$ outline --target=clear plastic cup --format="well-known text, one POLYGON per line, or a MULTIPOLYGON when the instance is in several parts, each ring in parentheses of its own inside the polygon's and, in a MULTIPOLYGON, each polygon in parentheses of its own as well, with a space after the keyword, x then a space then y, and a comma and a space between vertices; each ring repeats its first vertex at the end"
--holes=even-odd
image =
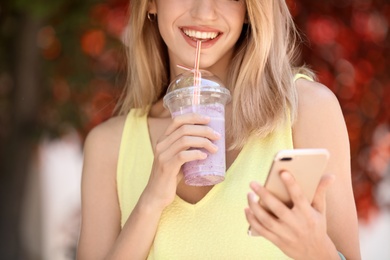
POLYGON ((203 160, 197 160, 185 163, 182 168, 184 176, 185 184, 193 186, 205 186, 214 185, 221 182, 225 179, 226 166, 225 151, 225 105, 230 101, 231 97, 229 90, 225 88, 221 81, 211 73, 204 70, 200 70, 201 77, 197 79, 199 83, 197 86, 194 86, 194 71, 189 71, 180 75, 172 81, 168 88, 167 92, 163 99, 165 107, 169 109, 173 118, 178 115, 189 113, 196 113, 209 116, 211 120, 208 125, 221 135, 221 138, 213 142, 218 148, 217 153, 212 154, 204 149, 200 149, 204 152, 208 154, 207 158, 203 160))

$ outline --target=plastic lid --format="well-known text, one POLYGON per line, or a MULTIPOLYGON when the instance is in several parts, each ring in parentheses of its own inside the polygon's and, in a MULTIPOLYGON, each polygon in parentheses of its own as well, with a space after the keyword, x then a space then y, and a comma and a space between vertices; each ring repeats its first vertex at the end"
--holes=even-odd
POLYGON ((210 93, 214 93, 216 95, 222 96, 226 103, 230 101, 230 91, 226 88, 218 77, 214 75, 210 72, 205 70, 200 70, 201 77, 198 80, 200 86, 194 86, 194 80, 195 74, 193 70, 181 74, 176 77, 170 84, 164 97, 164 105, 169 102, 171 98, 176 97, 176 98, 180 97, 182 98, 192 96, 196 89, 200 94, 210 93))

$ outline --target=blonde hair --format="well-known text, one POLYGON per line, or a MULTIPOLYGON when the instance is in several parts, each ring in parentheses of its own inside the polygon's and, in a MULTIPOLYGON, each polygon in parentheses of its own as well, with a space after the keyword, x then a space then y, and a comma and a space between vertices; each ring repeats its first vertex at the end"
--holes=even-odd
POLYGON ((169 61, 167 48, 160 35, 157 25, 157 21, 151 21, 147 20, 147 16, 148 0, 135 0, 130 2, 130 18, 128 24, 128 28, 124 38, 125 43, 127 46, 126 50, 127 60, 127 73, 126 86, 117 105, 118 114, 126 114, 133 108, 141 108, 143 115, 149 106, 158 100, 162 93, 163 88, 169 84, 169 61))
MULTIPOLYGON (((295 48, 297 37, 296 29, 288 8, 284 0, 246 0, 248 24, 244 25, 242 34, 236 46, 236 53, 231 63, 229 77, 226 84, 232 93, 232 119, 226 127, 228 137, 232 140, 231 149, 242 147, 249 136, 253 134, 261 138, 266 136, 287 120, 295 121, 297 107, 297 95, 293 80, 294 75, 298 70, 293 65, 296 56, 295 48)), ((128 68, 127 85, 123 93, 119 106, 121 114, 125 114, 132 108, 141 108, 142 114, 146 113, 149 106, 161 98, 164 94, 169 81, 169 61, 166 47, 158 31, 157 23, 146 20, 148 1, 132 1, 128 35, 128 68)))

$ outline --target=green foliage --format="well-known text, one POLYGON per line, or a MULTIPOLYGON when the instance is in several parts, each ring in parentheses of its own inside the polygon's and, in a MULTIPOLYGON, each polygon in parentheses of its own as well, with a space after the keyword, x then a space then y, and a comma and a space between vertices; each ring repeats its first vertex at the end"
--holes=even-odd
POLYGON ((33 1, 27 0, 13 0, 11 5, 14 10, 22 13, 26 13, 35 17, 39 19, 44 19, 51 16, 53 14, 59 12, 64 5, 69 1, 65 0, 58 0, 54 1, 42 0, 37 0, 33 1))

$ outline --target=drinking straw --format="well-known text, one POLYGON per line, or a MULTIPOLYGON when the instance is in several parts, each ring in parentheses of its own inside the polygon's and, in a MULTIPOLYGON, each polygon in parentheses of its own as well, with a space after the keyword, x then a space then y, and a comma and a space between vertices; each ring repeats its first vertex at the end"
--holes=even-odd
POLYGON ((197 41, 196 50, 195 60, 194 71, 194 84, 195 88, 194 92, 194 96, 193 101, 194 99, 194 104, 199 104, 199 97, 200 87, 199 89, 200 84, 201 74, 199 70, 200 57, 201 47, 201 41, 197 41))
POLYGON ((175 65, 179 68, 187 71, 191 71, 194 70, 190 67, 185 66, 181 65, 177 64, 179 65, 175 65))

